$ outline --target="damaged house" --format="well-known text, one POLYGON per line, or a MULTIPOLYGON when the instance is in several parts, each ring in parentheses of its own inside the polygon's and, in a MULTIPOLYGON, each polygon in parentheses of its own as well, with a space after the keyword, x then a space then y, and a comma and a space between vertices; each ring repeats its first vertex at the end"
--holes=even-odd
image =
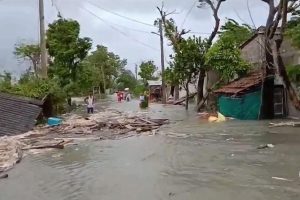
MULTIPOLYGON (((219 111, 226 116, 239 119, 252 120, 260 118, 261 98, 262 83, 263 77, 261 71, 266 62, 264 42, 265 38, 265 27, 260 27, 254 35, 241 46, 241 53, 243 58, 250 63, 252 68, 250 73, 245 77, 235 80, 232 82, 215 91, 218 96, 218 103, 219 111)), ((276 118, 283 118, 289 115, 298 117, 299 113, 293 106, 287 94, 282 78, 276 73, 274 85, 274 113, 276 118)), ((300 50, 293 47, 289 41, 290 40, 284 40, 281 49, 281 55, 286 66, 291 65, 300 65, 300 50)))
POLYGON ((27 132, 33 129, 37 122, 37 120, 41 119, 44 117, 50 117, 52 114, 52 107, 50 98, 47 96, 42 100, 31 99, 23 97, 20 97, 0 92, 0 136, 11 135, 15 135, 27 132))

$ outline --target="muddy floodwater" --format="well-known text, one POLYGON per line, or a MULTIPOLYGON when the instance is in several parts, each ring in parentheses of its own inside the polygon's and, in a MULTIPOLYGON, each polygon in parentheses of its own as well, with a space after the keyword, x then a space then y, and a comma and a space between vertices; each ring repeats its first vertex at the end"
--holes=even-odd
MULTIPOLYGON (((180 106, 171 106, 151 105, 149 115, 156 117, 169 118, 172 122, 162 128, 159 135, 134 137, 118 140, 87 142, 74 146, 70 146, 63 150, 54 150, 44 154, 28 156, 9 173, 9 179, 0 180, 0 200, 126 200, 221 200, 300 200, 300 128, 268 128, 268 121, 240 121, 234 120, 223 123, 208 123, 199 119, 193 111, 187 112, 180 106), (260 144, 273 144, 275 148, 257 149, 260 144)), ((133 101, 129 103, 115 104, 111 107, 122 110, 137 110, 137 102, 133 101)))

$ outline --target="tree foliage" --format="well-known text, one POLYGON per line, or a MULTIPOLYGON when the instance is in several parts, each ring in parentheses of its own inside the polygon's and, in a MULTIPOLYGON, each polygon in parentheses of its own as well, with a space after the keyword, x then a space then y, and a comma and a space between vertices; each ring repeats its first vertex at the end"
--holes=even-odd
POLYGON ((107 88, 112 88, 114 83, 114 80, 120 75, 127 63, 127 60, 123 59, 122 59, 117 55, 112 52, 109 52, 107 47, 100 45, 98 45, 96 50, 91 53, 85 60, 83 70, 82 68, 81 73, 86 73, 84 80, 85 79, 90 80, 90 85, 95 86, 100 86, 103 90, 107 88))
POLYGON ((18 58, 19 59, 27 60, 31 62, 32 66, 30 68, 35 74, 37 77, 39 74, 39 66, 41 55, 41 53, 39 45, 35 44, 28 44, 22 43, 16 45, 14 53, 18 58))
POLYGON ((12 77, 11 73, 5 71, 1 74, 0 75, 0 91, 5 92, 6 89, 10 89, 12 85, 12 77))
POLYGON ((297 11, 293 13, 293 16, 289 22, 288 21, 286 34, 291 40, 293 45, 298 48, 300 49, 300 11, 297 11))
MULTIPOLYGON (((180 84, 185 88, 187 98, 189 95, 189 84, 194 81, 199 74, 201 70, 204 70, 205 66, 204 65, 205 61, 204 56, 207 46, 207 40, 203 40, 194 36, 187 38, 182 37, 189 32, 183 29, 179 31, 174 20, 171 18, 167 19, 167 14, 162 8, 158 8, 161 16, 162 23, 164 27, 164 33, 167 38, 170 42, 170 44, 173 48, 174 53, 169 57, 173 60, 170 63, 170 67, 168 68, 163 76, 166 78, 169 83, 174 84, 180 84)), ((186 103, 186 109, 188 109, 188 97, 186 103)), ((159 21, 158 20, 154 22, 157 25, 159 21)))
POLYGON ((137 85, 137 80, 135 78, 134 74, 129 70, 123 69, 120 74, 116 80, 117 88, 119 90, 124 90, 125 88, 129 88, 130 90, 134 90, 134 89, 137 85))
POLYGON ((232 19, 228 19, 224 25, 220 28, 219 40, 224 40, 231 41, 234 45, 239 46, 241 45, 253 35, 255 30, 252 29, 249 25, 245 24, 240 25, 239 23, 232 19))
POLYGON ((66 97, 65 93, 60 86, 58 80, 56 79, 41 79, 32 75, 31 76, 27 74, 27 78, 22 80, 15 84, 11 84, 11 76, 9 73, 5 75, 4 74, 5 78, 1 81, 0 82, 0 91, 3 92, 12 94, 25 97, 37 99, 41 99, 45 97, 46 95, 51 94, 55 105, 62 103, 64 103, 66 97))
POLYGON ((228 81, 234 78, 236 74, 237 75, 240 76, 246 74, 250 67, 248 63, 244 61, 241 57, 241 54, 239 48, 230 40, 225 39, 221 39, 213 45, 209 50, 206 55, 206 64, 219 73, 222 80, 228 81))
POLYGON ((77 21, 65 19, 60 17, 59 19, 55 21, 51 24, 49 24, 49 28, 47 32, 47 46, 49 54, 52 58, 52 62, 50 66, 50 76, 55 76, 60 78, 60 84, 63 86, 70 84, 71 81, 75 81, 79 70, 80 70, 82 60, 84 60, 92 46, 90 38, 79 38, 80 30, 80 26, 77 21))
POLYGON ((222 80, 229 81, 237 75, 243 75, 247 72, 249 68, 249 64, 242 59, 240 51, 239 46, 252 36, 254 32, 249 25, 240 25, 235 20, 230 19, 221 27, 220 36, 217 42, 210 48, 205 56, 206 64, 207 66, 211 66, 211 70, 212 69, 218 72, 222 80))
POLYGON ((140 64, 139 68, 140 70, 139 75, 143 80, 145 84, 147 80, 152 80, 157 78, 154 75, 154 74, 157 70, 158 68, 155 66, 154 61, 144 61, 140 64))
POLYGON ((287 72, 289 77, 292 82, 298 84, 296 85, 300 85, 300 65, 297 65, 293 66, 288 66, 287 68, 287 72))
POLYGON ((192 82, 196 78, 203 63, 205 50, 205 42, 201 40, 202 39, 194 36, 186 39, 182 39, 180 43, 177 44, 177 48, 173 55, 171 55, 172 62, 171 63, 171 67, 173 68, 173 72, 174 74, 172 78, 176 78, 175 82, 177 82, 180 84, 184 85, 185 88, 187 84, 192 82))

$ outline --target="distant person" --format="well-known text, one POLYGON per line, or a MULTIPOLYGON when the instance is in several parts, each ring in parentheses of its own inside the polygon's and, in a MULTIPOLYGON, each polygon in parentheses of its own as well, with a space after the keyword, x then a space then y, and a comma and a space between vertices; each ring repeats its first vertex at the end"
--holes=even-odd
POLYGON ((145 101, 145 97, 143 93, 141 93, 139 98, 140 100, 140 102, 144 102, 145 101))
POLYGON ((126 100, 128 103, 131 99, 131 95, 129 91, 126 96, 126 100))
POLYGON ((94 113, 94 109, 95 99, 92 93, 91 92, 89 96, 84 99, 86 100, 84 100, 87 105, 87 112, 88 114, 92 114, 94 113))
POLYGON ((123 95, 121 91, 119 91, 118 90, 117 95, 118 102, 121 102, 123 97, 123 95))

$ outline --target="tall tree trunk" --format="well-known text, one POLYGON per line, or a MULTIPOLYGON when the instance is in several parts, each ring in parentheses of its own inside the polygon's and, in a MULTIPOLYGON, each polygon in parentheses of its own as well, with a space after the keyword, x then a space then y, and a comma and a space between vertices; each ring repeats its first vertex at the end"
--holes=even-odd
POLYGON ((179 85, 176 85, 174 89, 174 99, 176 102, 179 98, 179 85))
POLYGON ((201 69, 199 75, 199 77, 197 87, 197 111, 199 112, 203 105, 201 102, 202 102, 204 94, 204 84, 206 73, 207 72, 203 69, 201 69))
POLYGON ((176 86, 172 85, 170 90, 170 94, 168 95, 171 95, 174 99, 175 93, 174 95, 175 87, 176 86))
POLYGON ((289 96, 293 104, 297 110, 300 110, 300 103, 297 92, 295 90, 291 83, 287 74, 285 66, 283 60, 281 56, 280 49, 283 41, 282 39, 274 41, 276 42, 276 50, 277 56, 278 70, 279 74, 282 78, 289 96))
POLYGON ((186 91, 186 96, 185 105, 185 109, 188 110, 189 106, 189 82, 186 83, 186 89, 185 87, 186 91))
POLYGON ((260 118, 263 119, 273 119, 274 117, 274 86, 275 66, 274 59, 272 53, 272 49, 269 38, 266 38, 265 45, 266 64, 263 75, 262 94, 262 101, 260 114, 260 118))
POLYGON ((38 67, 36 60, 31 57, 30 56, 31 63, 32 61, 33 69, 35 77, 38 77, 39 76, 39 72, 38 67))
POLYGON ((272 46, 271 43, 274 36, 275 31, 277 27, 274 23, 274 19, 276 14, 276 9, 274 5, 274 0, 268 0, 267 2, 269 6, 269 11, 266 25, 265 36, 264 46, 266 62, 264 67, 263 70, 262 96, 262 99, 260 113, 260 119, 273 119, 274 117, 274 86, 275 64, 272 50, 272 46))
POLYGON ((35 77, 39 77, 39 73, 38 70, 37 65, 35 62, 33 65, 33 69, 35 77))

